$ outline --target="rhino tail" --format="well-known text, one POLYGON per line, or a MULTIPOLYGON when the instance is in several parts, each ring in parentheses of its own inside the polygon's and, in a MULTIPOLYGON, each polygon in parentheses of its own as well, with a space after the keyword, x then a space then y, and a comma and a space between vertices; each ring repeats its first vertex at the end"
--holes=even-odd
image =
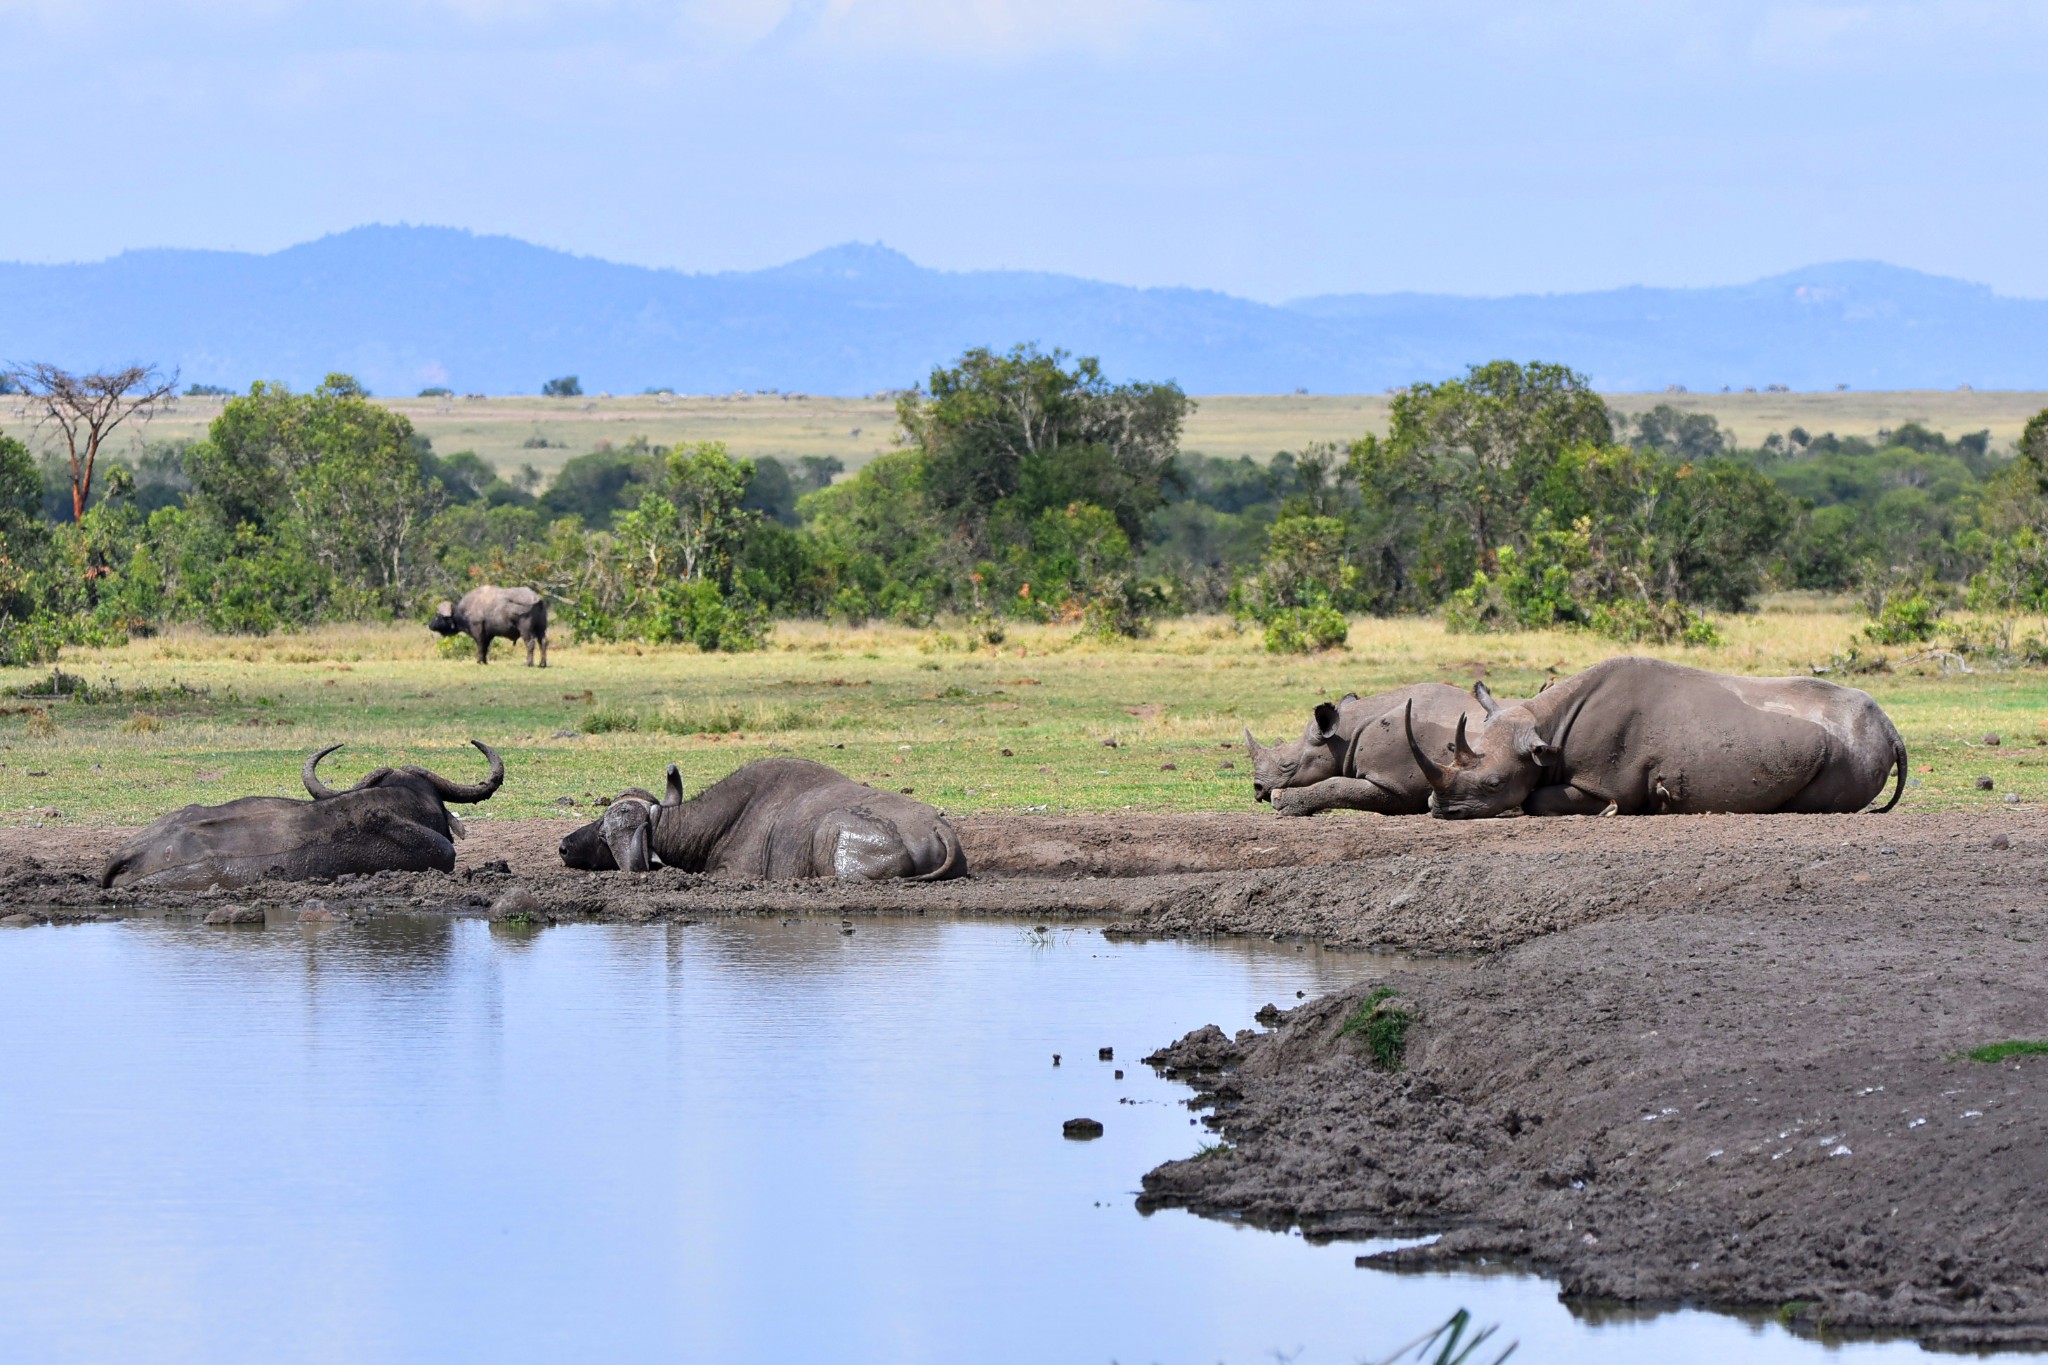
POLYGON ((936 828, 946 850, 946 857, 940 866, 928 872, 918 874, 908 880, 923 881, 939 881, 964 876, 967 871, 965 856, 956 833, 948 822, 942 819, 937 822, 936 828))
POLYGON ((1871 813, 1887 813, 1897 805, 1902 796, 1908 775, 1908 755, 1903 741, 1894 731, 1893 748, 1896 777, 1892 795, 1885 805, 1873 808, 1871 813))

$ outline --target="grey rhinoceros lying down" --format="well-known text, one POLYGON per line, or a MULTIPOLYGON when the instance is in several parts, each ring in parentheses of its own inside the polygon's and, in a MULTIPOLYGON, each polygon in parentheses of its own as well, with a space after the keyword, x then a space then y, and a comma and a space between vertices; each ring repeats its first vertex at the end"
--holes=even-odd
POLYGON ((377 768, 344 792, 331 789, 316 776, 319 761, 342 746, 333 745, 310 756, 301 777, 313 800, 249 796, 217 806, 191 805, 160 818, 112 853, 101 871, 100 885, 177 889, 233 888, 264 880, 302 880, 386 871, 451 871, 456 863, 453 839, 463 831, 446 804, 483 802, 497 790, 504 778, 503 760, 487 744, 470 741, 490 762, 489 777, 478 784, 457 784, 420 767, 377 768))
POLYGON ((614 801, 604 818, 573 831, 559 843, 563 864, 578 869, 645 871, 658 863, 686 871, 774 878, 832 877, 856 881, 891 879, 941 880, 966 875, 966 861, 955 832, 937 809, 904 796, 867 787, 820 763, 779 757, 748 764, 686 801, 677 766, 668 765, 664 800, 636 788, 614 801))
POLYGON ((1330 809, 1357 809, 1389 815, 1423 814, 1428 808, 1431 788, 1411 756, 1404 728, 1405 708, 1412 702, 1416 735, 1426 751, 1450 755, 1454 728, 1463 717, 1478 725, 1487 715, 1477 700, 1460 688, 1441 683, 1423 683, 1361 698, 1355 695, 1317 705, 1300 739, 1269 746, 1259 744, 1247 726, 1244 734, 1252 763, 1255 800, 1268 801, 1283 815, 1307 815, 1330 809))
POLYGON ((1459 719, 1449 762, 1439 762, 1422 743, 1411 740, 1411 759, 1432 787, 1432 813, 1443 818, 1485 817, 1520 807, 1531 815, 1599 814, 1611 805, 1619 814, 1696 813, 1849 813, 1869 806, 1896 770, 1896 784, 1885 812, 1898 802, 1907 778, 1907 749, 1892 722, 1867 693, 1816 678, 1727 676, 1647 658, 1621 657, 1595 665, 1519 703, 1498 703, 1480 682, 1473 691, 1487 713, 1474 738, 1459 719))

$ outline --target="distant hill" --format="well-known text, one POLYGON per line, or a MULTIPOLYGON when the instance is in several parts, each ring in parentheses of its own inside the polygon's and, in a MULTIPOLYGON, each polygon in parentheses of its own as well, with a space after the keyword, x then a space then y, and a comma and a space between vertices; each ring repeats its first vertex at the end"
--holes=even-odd
POLYGON ((1788 385, 1796 389, 2048 388, 2048 300, 2010 299, 1975 285, 1872 262, 1826 264, 1741 286, 1482 298, 1416 294, 1324 296, 1273 306, 1192 288, 1139 289, 1038 272, 929 270, 880 245, 842 245, 775 269, 702 275, 621 265, 456 229, 370 226, 269 254, 143 249, 91 264, 0 264, 0 360, 46 359, 74 367, 138 359, 178 367, 185 380, 241 387, 260 377, 308 387, 330 370, 351 371, 378 393, 398 395, 441 384, 461 392, 532 393, 550 376, 577 373, 586 390, 720 392, 741 388, 848 395, 910 385, 970 345, 1030 341, 1100 358, 1115 378, 1175 379, 1192 393, 1364 392, 1456 374, 1471 362, 1501 357, 1565 361, 1611 391, 1788 385))

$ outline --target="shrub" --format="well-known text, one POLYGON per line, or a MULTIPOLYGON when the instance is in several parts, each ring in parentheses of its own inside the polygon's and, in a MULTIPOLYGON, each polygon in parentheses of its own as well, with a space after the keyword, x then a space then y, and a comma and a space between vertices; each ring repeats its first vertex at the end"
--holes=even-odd
POLYGON ((543 384, 541 392, 543 396, 556 397, 572 397, 581 396, 583 392, 578 376, 568 375, 549 380, 543 384))
POLYGON ((585 713, 580 722, 580 729, 587 734, 596 734, 639 731, 641 719, 636 712, 610 707, 594 707, 585 713))
POLYGON ((1268 652, 1305 654, 1337 648, 1348 639, 1348 622, 1342 614, 1325 603, 1282 609, 1271 613, 1265 624, 1265 647, 1268 652))

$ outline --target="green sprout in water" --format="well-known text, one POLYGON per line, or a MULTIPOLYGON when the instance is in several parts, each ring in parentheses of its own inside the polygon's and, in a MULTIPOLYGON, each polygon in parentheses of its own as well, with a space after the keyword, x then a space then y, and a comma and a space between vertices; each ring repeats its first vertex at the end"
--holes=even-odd
MULTIPOLYGON (((1470 1311, 1461 1308, 1439 1327, 1399 1348, 1394 1354, 1385 1358, 1379 1365, 1393 1365, 1404 1358, 1419 1362, 1427 1360, 1428 1365, 1471 1365, 1480 1347, 1499 1330, 1497 1325, 1478 1329, 1467 1339, 1466 1332, 1473 1326, 1470 1311), (1411 1349, 1415 1352, 1411 1358, 1407 1354, 1411 1349)), ((1490 1365, 1499 1365, 1515 1352, 1519 1343, 1513 1342, 1491 1359, 1490 1365)))
POLYGON ((1963 1054, 1969 1059, 1981 1063, 1997 1063, 2016 1056, 2048 1054, 2048 1041, 2008 1040, 1975 1048, 1963 1054))
POLYGON ((1408 1030, 1415 1020, 1415 1013, 1395 1003, 1397 993, 1390 987, 1380 987, 1372 991, 1346 1019, 1338 1031, 1341 1038, 1361 1034, 1376 1065, 1387 1071, 1401 1070, 1408 1030))

